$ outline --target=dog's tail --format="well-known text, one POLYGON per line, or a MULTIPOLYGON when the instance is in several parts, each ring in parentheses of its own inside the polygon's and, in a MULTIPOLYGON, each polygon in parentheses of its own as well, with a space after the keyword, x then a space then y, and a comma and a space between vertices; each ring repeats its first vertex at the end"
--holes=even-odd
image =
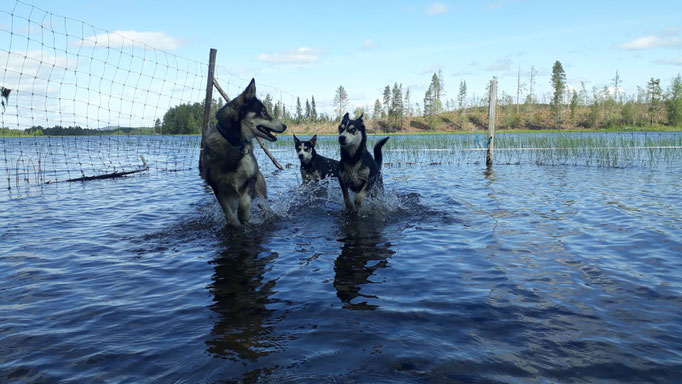
POLYGON ((386 138, 382 139, 375 144, 374 149, 374 159, 376 163, 379 167, 381 170, 383 158, 382 152, 381 150, 383 146, 387 141, 390 137, 384 137, 386 138))

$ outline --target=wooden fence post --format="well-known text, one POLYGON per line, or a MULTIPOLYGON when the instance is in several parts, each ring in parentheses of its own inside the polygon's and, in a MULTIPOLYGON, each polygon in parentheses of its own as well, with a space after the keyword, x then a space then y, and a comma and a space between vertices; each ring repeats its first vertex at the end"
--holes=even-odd
POLYGON ((210 50, 207 84, 204 111, 200 149, 199 164, 199 171, 202 178, 204 177, 202 160, 204 147, 204 135, 208 127, 210 119, 210 113, 212 102, 213 85, 214 81, 215 67, 217 50, 212 48, 210 50))
POLYGON ((491 168, 493 161, 494 132, 495 128, 495 112, 497 97, 497 80, 494 76, 490 83, 489 102, 488 125, 488 135, 486 155, 486 166, 491 168))

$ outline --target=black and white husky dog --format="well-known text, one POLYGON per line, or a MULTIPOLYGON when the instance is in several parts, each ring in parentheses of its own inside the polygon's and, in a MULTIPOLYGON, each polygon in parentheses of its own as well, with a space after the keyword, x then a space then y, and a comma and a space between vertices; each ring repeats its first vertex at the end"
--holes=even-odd
POLYGON ((294 142, 294 146, 300 161, 300 170, 303 182, 306 183, 330 177, 338 177, 338 170, 339 162, 335 160, 317 154, 315 148, 318 135, 314 135, 309 141, 304 141, 299 139, 293 134, 294 142))
POLYGON ((351 211, 357 211, 367 193, 371 196, 383 190, 383 183, 381 171, 382 161, 382 154, 381 149, 390 137, 379 140, 374 147, 374 157, 369 153, 366 147, 367 136, 362 114, 354 120, 350 119, 346 112, 338 128, 341 158, 339 164, 339 181, 343 195, 346 208, 351 211), (348 189, 356 193, 354 200, 351 200, 348 189))
POLYGON ((216 112, 217 124, 206 129, 202 136, 202 148, 200 156, 200 172, 205 181, 211 186, 217 199, 221 206, 229 223, 236 226, 247 223, 250 217, 250 205, 253 197, 267 198, 267 190, 265 181, 253 152, 252 139, 259 137, 273 142, 278 139, 271 133, 281 133, 286 129, 286 125, 270 116, 265 106, 256 96, 256 81, 252 79, 249 85, 240 95, 229 102, 216 112))

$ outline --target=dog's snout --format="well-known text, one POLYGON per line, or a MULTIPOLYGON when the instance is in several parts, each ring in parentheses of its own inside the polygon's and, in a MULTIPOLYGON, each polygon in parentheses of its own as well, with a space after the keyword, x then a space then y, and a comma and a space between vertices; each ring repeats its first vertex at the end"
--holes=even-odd
POLYGON ((339 142, 341 145, 345 145, 346 141, 346 137, 344 136, 339 136, 339 142))
POLYGON ((301 155, 299 152, 298 156, 300 160, 303 160, 304 157, 302 153, 301 155))

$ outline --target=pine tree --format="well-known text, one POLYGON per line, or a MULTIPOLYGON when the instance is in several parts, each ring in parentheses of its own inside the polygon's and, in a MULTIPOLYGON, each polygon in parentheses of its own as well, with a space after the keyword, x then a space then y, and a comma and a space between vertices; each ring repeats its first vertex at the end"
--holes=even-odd
POLYGON ((295 122, 300 123, 303 119, 302 107, 301 105, 300 98, 297 97, 296 108, 295 122))
POLYGON ((390 119, 390 109, 391 91, 390 86, 387 85, 384 89, 383 96, 383 100, 384 112, 381 117, 387 117, 387 115, 390 119))
POLYGON ((660 86, 660 79, 651 78, 647 85, 647 101, 648 107, 647 109, 649 120, 650 125, 653 125, 656 120, 657 115, 659 111, 662 97, 662 90, 660 86))
POLYGON ((458 99, 458 109, 459 107, 461 113, 463 113, 466 106, 467 87, 466 82, 465 80, 461 80, 459 87, 458 99))
POLYGON ((425 93, 424 99, 423 102, 423 115, 426 117, 431 116, 434 112, 433 104, 434 102, 433 93, 433 89, 432 85, 430 85, 425 93))
MULTIPOLYGON (((434 73, 431 80, 430 88, 431 92, 430 115, 434 115, 440 113, 442 110, 442 101, 441 97, 443 96, 442 79, 442 73, 440 70, 438 74, 434 73)), ((425 101, 425 112, 427 108, 425 101)))
POLYGON ((445 85, 443 74, 441 69, 439 69, 438 74, 439 93, 438 98, 442 102, 446 98, 445 85))
POLYGON ((348 101, 348 96, 343 86, 339 86, 339 87, 336 91, 334 102, 336 109, 337 114, 337 118, 341 118, 342 115, 346 112, 348 101))
POLYGON ((620 102, 619 97, 619 92, 622 82, 619 76, 618 70, 616 70, 616 72, 615 76, 613 80, 614 92, 614 99, 616 102, 620 102))
POLYGON ((317 122, 318 120, 318 115, 316 109, 316 104, 314 98, 314 96, 311 96, 311 121, 313 122, 317 122))
POLYGON ((412 116, 413 114, 413 110, 411 104, 409 87, 407 87, 406 90, 404 100, 404 110, 405 114, 408 118, 412 116))
POLYGON ((381 118, 383 111, 383 109, 381 103, 379 99, 376 99, 375 103, 374 104, 373 115, 373 119, 378 120, 381 118))
POLYGON ((570 108, 571 120, 575 119, 577 108, 579 104, 579 97, 577 92, 575 89, 572 91, 572 95, 570 103, 570 108))
POLYGON ((306 99, 305 108, 305 114, 304 116, 306 121, 311 121, 311 106, 308 100, 309 99, 306 99))
POLYGON ((552 70, 551 83, 554 90, 553 97, 551 103, 551 108, 552 114, 557 120, 560 116, 560 106, 563 102, 563 97, 566 86, 566 75, 561 62, 557 60, 554 64, 552 70))
POLYGON ((668 120, 670 125, 674 126, 678 126, 682 125, 682 78, 679 73, 672 81, 669 89, 666 107, 668 111, 668 120))
POLYGON ((585 85, 584 81, 581 81, 581 86, 579 94, 579 105, 585 105, 589 104, 589 96, 587 91, 585 85))
POLYGON ((392 120, 394 128, 402 126, 403 107, 402 88, 402 83, 399 87, 396 81, 393 87, 392 94, 391 103, 391 107, 390 109, 392 116, 389 116, 389 119, 392 120))
POLYGON ((270 94, 267 94, 264 99, 263 102, 263 103, 266 107, 269 113, 272 113, 273 109, 273 100, 270 94))

